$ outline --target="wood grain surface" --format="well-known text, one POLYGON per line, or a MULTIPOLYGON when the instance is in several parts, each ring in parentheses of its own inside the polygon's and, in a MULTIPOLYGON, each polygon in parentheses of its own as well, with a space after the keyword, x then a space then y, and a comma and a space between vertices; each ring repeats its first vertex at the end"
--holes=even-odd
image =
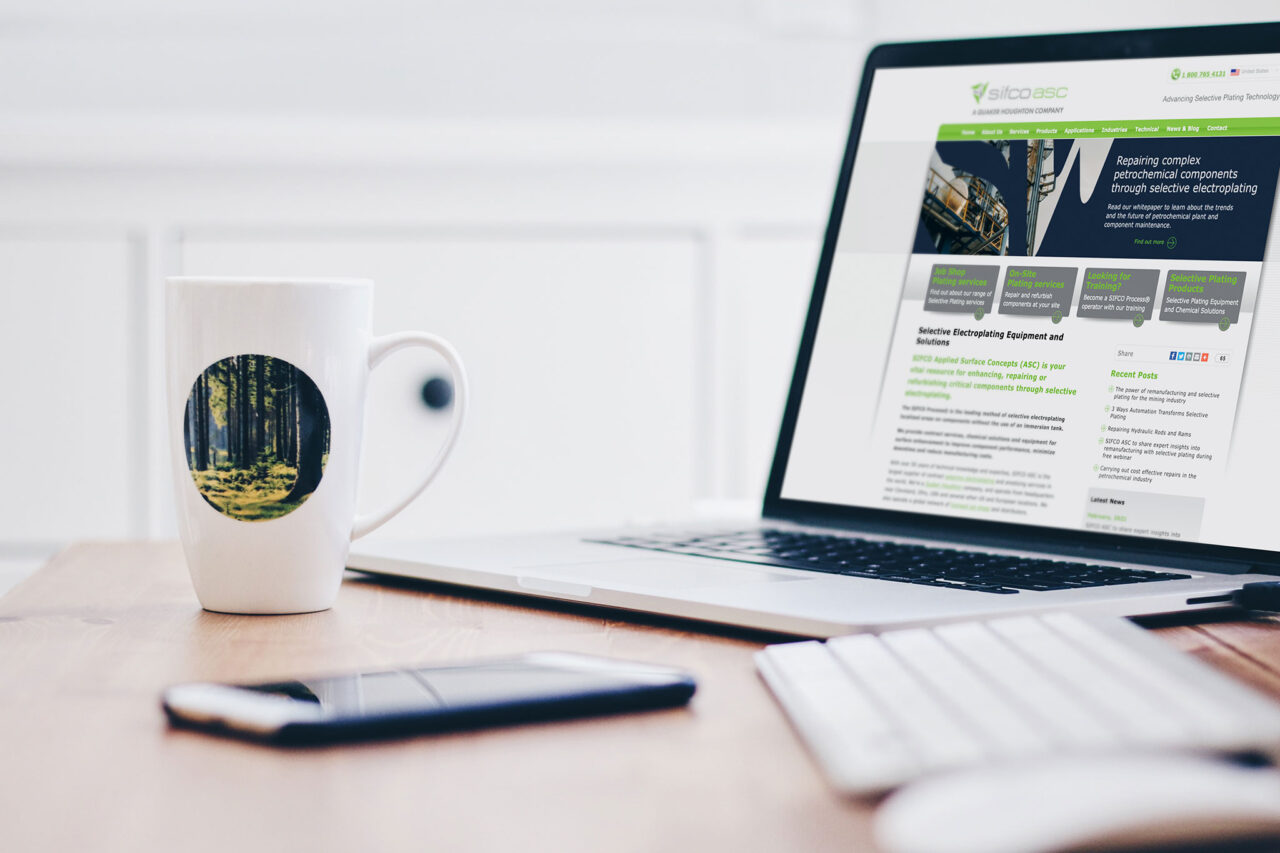
MULTIPOLYGON (((231 616, 203 612, 196 601, 176 543, 73 545, 0 601, 0 850, 170 850, 194 851, 315 850, 635 850, 868 850, 870 807, 838 798, 827 787, 753 669, 752 653, 776 637, 748 632, 692 630, 679 622, 564 606, 531 606, 523 600, 422 584, 381 584, 350 576, 332 611, 298 616, 231 616), (689 708, 378 743, 288 751, 167 728, 158 696, 166 685, 195 680, 241 681, 552 649, 606 655, 685 667, 698 677, 699 690, 689 708)), ((1280 625, 1261 620, 1159 627, 1174 644, 1280 697, 1280 625)))

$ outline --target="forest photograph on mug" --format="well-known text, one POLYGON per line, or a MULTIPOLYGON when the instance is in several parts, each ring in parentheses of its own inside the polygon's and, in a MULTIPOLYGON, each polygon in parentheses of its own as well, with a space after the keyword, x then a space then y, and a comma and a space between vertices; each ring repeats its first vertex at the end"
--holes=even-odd
POLYGON ((285 360, 257 354, 244 354, 223 359, 207 367, 197 378, 187 399, 184 427, 184 453, 196 487, 206 502, 222 513, 241 521, 263 521, 286 515, 301 505, 320 483, 329 454, 330 424, 324 397, 309 376, 285 360))

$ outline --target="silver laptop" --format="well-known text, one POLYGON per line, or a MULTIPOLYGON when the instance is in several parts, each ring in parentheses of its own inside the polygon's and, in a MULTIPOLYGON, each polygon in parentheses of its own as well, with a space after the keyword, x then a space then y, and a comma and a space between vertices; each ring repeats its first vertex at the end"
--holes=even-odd
POLYGON ((1076 610, 1125 615, 1164 613, 1223 606, 1242 583, 1280 574, 1280 528, 1274 513, 1280 470, 1275 424, 1280 421, 1280 271, 1273 262, 1279 224, 1273 216, 1280 150, 1280 24, 878 46, 866 65, 760 520, 754 524, 419 542, 361 541, 349 560, 352 569, 812 636, 1047 610, 1076 610))

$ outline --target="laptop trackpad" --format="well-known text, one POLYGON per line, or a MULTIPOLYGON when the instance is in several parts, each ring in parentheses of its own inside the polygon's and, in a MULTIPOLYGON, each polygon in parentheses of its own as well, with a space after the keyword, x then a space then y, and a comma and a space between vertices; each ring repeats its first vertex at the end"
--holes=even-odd
POLYGON ((540 580, 596 587, 680 589, 721 586, 742 586, 747 584, 811 580, 803 577, 745 564, 716 564, 710 561, 694 561, 656 557, 639 559, 564 565, 517 567, 520 585, 536 588, 540 580))

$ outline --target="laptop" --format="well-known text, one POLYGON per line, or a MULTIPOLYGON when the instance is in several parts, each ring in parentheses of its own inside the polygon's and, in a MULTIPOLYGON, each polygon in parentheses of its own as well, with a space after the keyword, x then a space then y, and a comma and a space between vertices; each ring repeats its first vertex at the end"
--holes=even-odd
POLYGON ((352 569, 815 637, 1053 609, 1135 616, 1222 607, 1241 584, 1280 575, 1280 527, 1275 516, 1280 346, 1280 219, 1274 215, 1280 157, 1280 23, 879 45, 866 62, 761 514, 752 524, 409 542, 373 539, 355 545, 352 569))

